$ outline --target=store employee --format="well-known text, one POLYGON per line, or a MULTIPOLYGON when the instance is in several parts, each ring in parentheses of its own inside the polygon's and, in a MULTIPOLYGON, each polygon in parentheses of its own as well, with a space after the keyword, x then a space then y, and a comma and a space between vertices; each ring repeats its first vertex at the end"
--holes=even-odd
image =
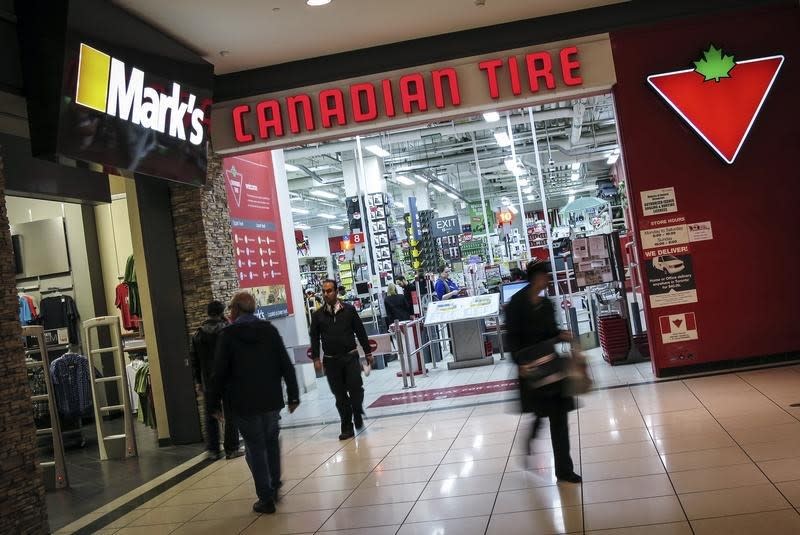
POLYGON ((460 290, 457 284, 449 278, 450 274, 450 269, 446 267, 441 267, 439 270, 439 278, 435 284, 435 291, 439 300, 444 300, 454 298, 458 296, 460 292, 460 290))

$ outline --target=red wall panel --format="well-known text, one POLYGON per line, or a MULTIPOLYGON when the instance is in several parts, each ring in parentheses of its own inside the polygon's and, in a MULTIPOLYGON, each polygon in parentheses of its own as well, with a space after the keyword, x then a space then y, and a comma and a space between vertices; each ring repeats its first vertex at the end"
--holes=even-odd
POLYGON ((658 374, 666 368, 800 350, 800 162, 796 161, 800 152, 800 10, 796 7, 773 7, 700 19, 690 19, 612 33, 611 38, 618 83, 614 91, 636 236, 647 219, 642 216, 641 191, 674 186, 679 212, 689 223, 711 221, 714 240, 691 243, 698 298, 697 303, 646 310, 654 368, 658 374), (647 75, 690 68, 711 42, 741 60, 783 53, 785 62, 735 162, 729 165, 713 152, 646 82, 647 75), (659 317, 694 311, 700 339, 681 343, 662 344, 659 317))

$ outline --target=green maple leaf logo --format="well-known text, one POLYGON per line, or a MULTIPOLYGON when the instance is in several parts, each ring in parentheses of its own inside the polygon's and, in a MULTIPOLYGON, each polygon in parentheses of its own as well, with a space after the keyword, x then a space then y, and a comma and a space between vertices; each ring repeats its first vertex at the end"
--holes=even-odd
POLYGON ((704 81, 714 80, 719 83, 720 78, 730 78, 730 70, 736 65, 733 56, 723 54, 722 50, 710 45, 709 50, 705 51, 703 59, 694 62, 696 68, 696 72, 704 76, 704 81))

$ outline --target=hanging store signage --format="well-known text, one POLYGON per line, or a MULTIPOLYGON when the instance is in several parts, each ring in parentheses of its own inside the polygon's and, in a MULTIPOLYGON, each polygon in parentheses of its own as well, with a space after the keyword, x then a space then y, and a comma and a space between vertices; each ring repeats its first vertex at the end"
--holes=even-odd
POLYGON ((457 235, 461 233, 461 228, 457 214, 452 216, 442 217, 433 219, 431 226, 431 235, 435 238, 440 238, 457 235))
POLYGON ((567 44, 560 43, 470 58, 445 64, 434 64, 386 73, 378 78, 363 77, 222 103, 216 106, 212 113, 214 128, 212 134, 215 150, 224 154, 249 148, 297 145, 307 139, 338 138, 367 129, 374 130, 392 125, 423 123, 453 113, 461 115, 476 113, 500 102, 506 107, 539 99, 552 101, 595 90, 608 90, 615 81, 610 42, 607 35, 579 38, 567 44))
MULTIPOLYGON (((223 165, 231 224, 237 276, 240 288, 250 290, 256 298, 257 306, 256 315, 264 319, 286 316, 293 313, 287 264, 271 152, 260 152, 241 157, 224 158, 223 165)), ((307 249, 307 243, 304 237, 303 242, 307 249)))
POLYGON ((648 76, 647 81, 678 114, 726 163, 732 164, 739 153, 746 138, 760 111, 784 61, 784 56, 777 55, 739 61, 735 61, 734 57, 711 45, 700 60, 694 62, 695 68, 648 76))

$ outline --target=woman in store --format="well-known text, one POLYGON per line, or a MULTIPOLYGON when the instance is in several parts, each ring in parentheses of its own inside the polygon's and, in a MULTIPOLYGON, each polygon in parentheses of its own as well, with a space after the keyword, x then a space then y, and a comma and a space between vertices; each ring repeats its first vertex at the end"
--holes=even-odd
POLYGON ((386 312, 386 321, 387 327, 394 323, 395 320, 403 321, 407 321, 411 319, 411 310, 409 309, 407 301, 403 295, 398 294, 397 287, 393 282, 388 285, 387 296, 384 301, 384 305, 386 312))
POLYGON ((553 306, 546 294, 551 277, 549 263, 533 261, 527 265, 528 285, 513 296, 506 309, 509 346, 513 357, 519 368, 521 404, 522 412, 535 414, 529 443, 535 439, 542 418, 548 418, 550 422, 551 438, 555 460, 555 472, 558 480, 573 483, 581 483, 581 477, 574 472, 574 466, 570 454, 568 412, 575 409, 574 399, 565 393, 566 379, 566 360, 558 357, 554 347, 557 342, 571 340, 570 332, 558 330, 553 306))
POLYGON ((461 292, 457 284, 449 278, 451 272, 450 268, 444 266, 439 269, 439 279, 436 281, 434 289, 439 300, 445 300, 458 297, 461 292))

